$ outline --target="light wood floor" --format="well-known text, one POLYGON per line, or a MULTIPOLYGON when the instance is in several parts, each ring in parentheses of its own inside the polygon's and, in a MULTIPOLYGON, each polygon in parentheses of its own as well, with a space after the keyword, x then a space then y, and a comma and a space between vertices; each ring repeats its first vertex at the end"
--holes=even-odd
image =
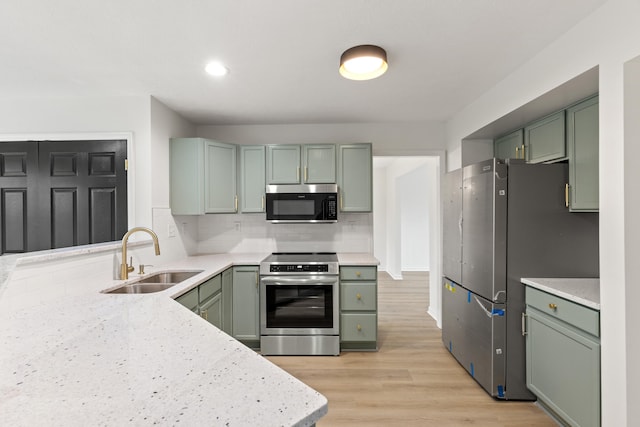
POLYGON ((362 426, 449 426, 471 425, 476 426, 557 426, 534 402, 495 401, 472 379, 443 346, 440 331, 435 322, 426 312, 428 305, 428 273, 405 273, 403 281, 394 281, 384 272, 379 273, 378 303, 379 307, 379 352, 344 352, 338 357, 326 356, 269 356, 270 360, 327 397, 329 404, 328 414, 320 420, 317 427, 362 426))

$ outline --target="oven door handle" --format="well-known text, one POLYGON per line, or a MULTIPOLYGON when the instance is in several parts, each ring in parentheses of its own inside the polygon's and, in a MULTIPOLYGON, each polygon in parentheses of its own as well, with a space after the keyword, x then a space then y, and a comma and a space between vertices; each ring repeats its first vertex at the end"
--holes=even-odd
POLYGON ((271 285, 290 285, 310 283, 337 283, 337 277, 333 277, 329 278, 325 277, 274 277, 261 277, 261 282, 271 285))

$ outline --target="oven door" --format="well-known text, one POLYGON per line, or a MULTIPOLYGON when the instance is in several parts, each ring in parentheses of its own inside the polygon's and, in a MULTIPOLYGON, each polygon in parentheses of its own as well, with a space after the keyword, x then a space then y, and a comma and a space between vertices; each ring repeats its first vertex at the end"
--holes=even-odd
POLYGON ((261 335, 339 335, 339 292, 337 276, 265 276, 261 277, 260 294, 261 335))

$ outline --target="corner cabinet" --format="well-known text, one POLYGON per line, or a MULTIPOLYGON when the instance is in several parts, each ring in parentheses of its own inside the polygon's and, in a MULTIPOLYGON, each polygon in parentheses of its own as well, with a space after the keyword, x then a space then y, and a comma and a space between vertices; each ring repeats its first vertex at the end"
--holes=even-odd
POLYGON ((340 344, 341 350, 377 350, 377 266, 345 266, 340 268, 340 344))
POLYGON ((599 99, 597 95, 567 109, 567 141, 569 164, 569 181, 567 195, 567 204, 571 211, 599 211, 599 99))
POLYGON ((259 267, 255 266, 238 266, 233 268, 232 329, 233 333, 233 337, 252 348, 259 348, 260 344, 259 317, 259 267))
POLYGON ((340 145, 338 151, 338 182, 340 203, 340 212, 371 212, 373 205, 372 199, 373 199, 372 151, 371 144, 358 144, 340 145))
POLYGON ((526 368, 527 386, 537 397, 540 403, 563 422, 571 426, 592 427, 600 426, 600 359, 599 312, 590 308, 551 294, 526 286, 526 332, 526 368))
POLYGON ((170 140, 170 202, 172 215, 201 215, 207 213, 231 213, 237 211, 236 174, 236 146, 217 142, 201 138, 175 138, 170 140))
POLYGON ((243 213, 260 213, 265 211, 265 146, 240 146, 240 184, 239 199, 240 211, 243 213))

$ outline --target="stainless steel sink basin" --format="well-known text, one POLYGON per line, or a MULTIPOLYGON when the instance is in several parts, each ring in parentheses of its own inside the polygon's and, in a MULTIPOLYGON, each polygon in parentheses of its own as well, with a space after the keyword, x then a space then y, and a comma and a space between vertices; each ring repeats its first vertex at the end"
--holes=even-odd
POLYGON ((167 271, 154 273, 149 276, 128 282, 117 288, 107 291, 103 291, 103 293, 112 294, 142 294, 159 292, 169 288, 202 272, 204 270, 194 270, 192 271, 167 271))
POLYGON ((202 272, 202 270, 197 271, 175 271, 161 272, 155 273, 147 277, 138 280, 134 283, 178 283, 188 279, 202 272))
POLYGON ((158 292, 169 288, 175 285, 176 283, 134 283, 125 285, 105 293, 114 294, 142 294, 158 292))

